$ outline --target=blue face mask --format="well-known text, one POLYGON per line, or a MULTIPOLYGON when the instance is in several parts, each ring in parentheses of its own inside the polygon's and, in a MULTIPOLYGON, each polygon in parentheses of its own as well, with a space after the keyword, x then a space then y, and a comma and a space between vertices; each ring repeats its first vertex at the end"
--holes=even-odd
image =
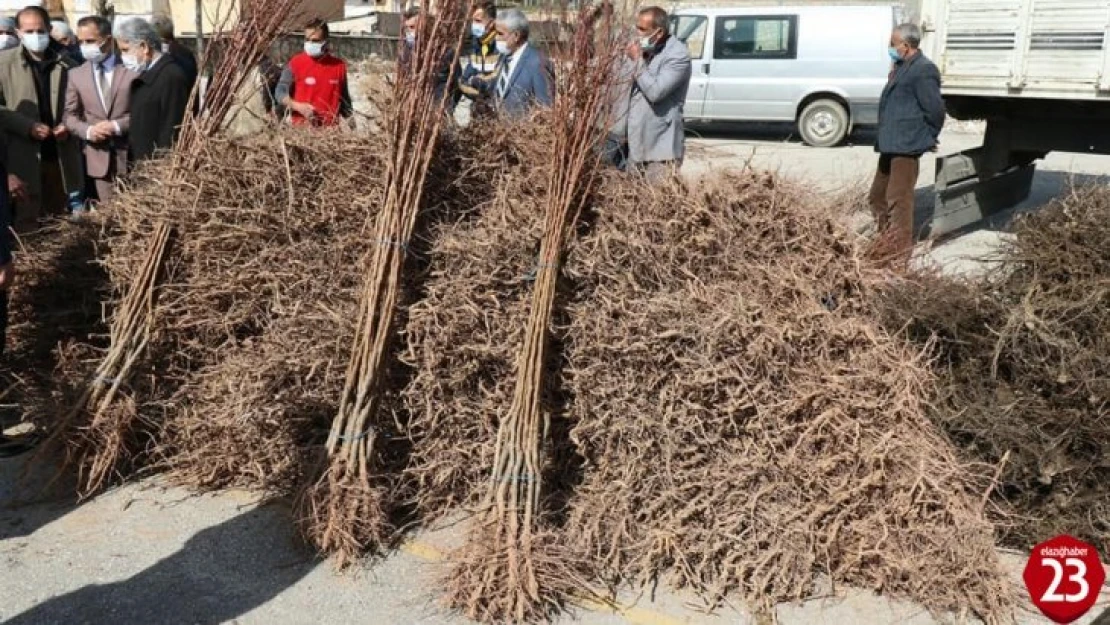
POLYGON ((471 28, 472 37, 479 38, 483 37, 486 33, 486 28, 483 24, 477 23, 472 23, 471 28))
POLYGON ((894 63, 900 63, 904 60, 902 58, 898 53, 896 47, 890 47, 888 50, 888 54, 894 63))

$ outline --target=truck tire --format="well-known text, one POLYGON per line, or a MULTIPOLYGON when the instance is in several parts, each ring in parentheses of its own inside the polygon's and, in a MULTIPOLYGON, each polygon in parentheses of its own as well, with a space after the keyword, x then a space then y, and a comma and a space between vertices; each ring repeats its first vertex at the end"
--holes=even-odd
POLYGON ((804 142, 812 147, 833 147, 843 142, 850 130, 850 118, 844 106, 835 100, 829 99, 820 99, 812 102, 805 107, 798 119, 798 130, 804 142))

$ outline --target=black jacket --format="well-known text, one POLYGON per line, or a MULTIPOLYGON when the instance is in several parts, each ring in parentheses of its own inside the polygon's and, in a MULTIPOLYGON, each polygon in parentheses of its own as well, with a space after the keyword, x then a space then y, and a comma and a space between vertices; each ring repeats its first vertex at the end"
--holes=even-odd
POLYGON ((936 66, 920 52, 895 67, 882 94, 879 109, 879 126, 876 151, 885 154, 916 156, 931 150, 935 147, 945 120, 945 107, 941 94, 940 74, 936 66))
POLYGON ((194 86, 198 78, 198 63, 195 55, 189 48, 176 41, 169 43, 169 55, 179 66, 185 73, 190 89, 194 86))
POLYGON ((183 70, 167 55, 163 55, 154 66, 147 70, 133 82, 130 104, 131 122, 129 136, 132 162, 151 158, 158 149, 172 149, 185 114, 190 96, 190 86, 183 70))
MULTIPOLYGON (((8 191, 7 171, 5 161, 5 156, 0 156, 0 267, 12 261, 9 227, 12 217, 10 195, 8 191)), ((0 140, 0 154, 6 155, 6 148, 0 140)), ((2 336, 0 336, 0 351, 2 351, 2 336)))

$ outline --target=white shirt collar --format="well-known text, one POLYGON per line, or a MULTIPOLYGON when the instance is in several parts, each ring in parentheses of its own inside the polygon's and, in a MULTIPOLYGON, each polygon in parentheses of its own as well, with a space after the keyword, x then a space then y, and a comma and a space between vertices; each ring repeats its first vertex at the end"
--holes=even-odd
POLYGON ((509 78, 511 78, 520 59, 523 55, 528 46, 527 40, 521 47, 514 51, 509 60, 507 69, 509 78))

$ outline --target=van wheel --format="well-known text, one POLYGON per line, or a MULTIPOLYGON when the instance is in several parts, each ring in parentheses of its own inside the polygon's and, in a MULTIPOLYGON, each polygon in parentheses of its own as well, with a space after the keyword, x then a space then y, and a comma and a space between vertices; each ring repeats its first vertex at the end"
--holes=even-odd
POLYGON ((801 114, 798 121, 798 129, 805 143, 815 147, 831 147, 840 144, 846 137, 850 129, 848 113, 839 102, 829 99, 819 99, 807 105, 801 114))

